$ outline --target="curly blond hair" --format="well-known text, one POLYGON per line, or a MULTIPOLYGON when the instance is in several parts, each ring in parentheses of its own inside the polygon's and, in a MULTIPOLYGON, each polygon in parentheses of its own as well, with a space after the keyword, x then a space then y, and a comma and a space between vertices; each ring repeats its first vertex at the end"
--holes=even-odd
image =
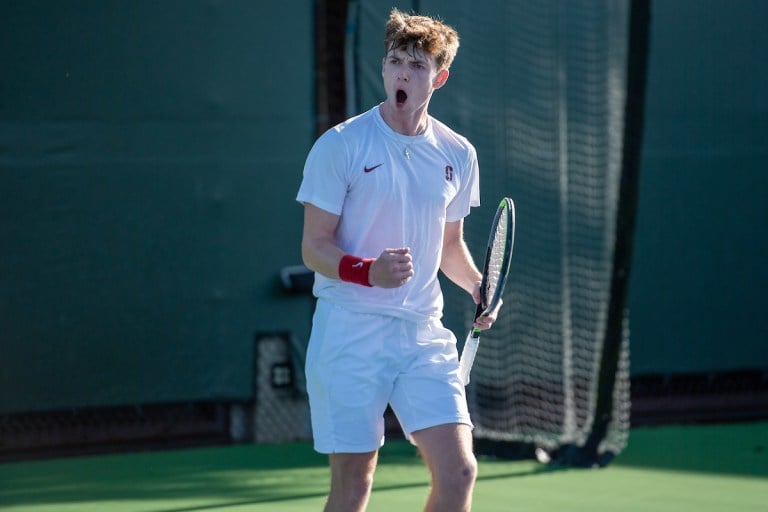
POLYGON ((391 12, 386 25, 384 42, 385 50, 385 55, 393 49, 407 49, 412 45, 414 49, 421 50, 435 58, 438 69, 448 69, 453 62, 459 46, 459 37, 455 29, 435 18, 419 15, 408 15, 395 8, 391 12))

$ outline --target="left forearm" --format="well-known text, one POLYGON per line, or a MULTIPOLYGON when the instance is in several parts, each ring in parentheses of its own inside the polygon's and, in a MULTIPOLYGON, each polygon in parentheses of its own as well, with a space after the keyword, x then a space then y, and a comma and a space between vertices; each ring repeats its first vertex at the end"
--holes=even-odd
POLYGON ((475 264, 473 259, 463 238, 461 225, 447 228, 444 244, 440 269, 448 278, 463 289, 472 295, 475 287, 482 277, 480 272, 475 264))

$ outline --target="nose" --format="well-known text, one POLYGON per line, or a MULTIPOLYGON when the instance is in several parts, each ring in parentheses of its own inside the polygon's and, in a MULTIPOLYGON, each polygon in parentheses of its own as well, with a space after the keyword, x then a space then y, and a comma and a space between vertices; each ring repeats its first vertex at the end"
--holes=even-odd
POLYGON ((396 79, 400 80, 405 81, 407 82, 409 79, 408 75, 407 70, 403 69, 401 69, 396 72, 396 79))

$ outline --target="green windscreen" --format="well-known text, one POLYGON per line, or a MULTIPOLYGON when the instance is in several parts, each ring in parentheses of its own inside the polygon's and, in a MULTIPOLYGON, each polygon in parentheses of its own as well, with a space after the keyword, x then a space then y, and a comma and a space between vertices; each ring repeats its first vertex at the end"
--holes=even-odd
POLYGON ((312 106, 312 3, 215 2, 69 1, 3 2, 0 7, 3 78, 0 82, 0 311, 0 412, 191 400, 248 397, 252 392, 253 339, 257 331, 306 329, 309 307, 276 294, 278 272, 283 265, 299 263, 301 209, 294 201, 304 157, 314 136, 312 106))

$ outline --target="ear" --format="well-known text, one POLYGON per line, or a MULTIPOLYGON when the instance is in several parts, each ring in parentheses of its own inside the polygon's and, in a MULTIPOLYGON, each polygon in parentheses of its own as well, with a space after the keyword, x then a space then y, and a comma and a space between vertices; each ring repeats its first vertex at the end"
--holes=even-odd
POLYGON ((433 88, 438 89, 442 87, 446 82, 449 76, 449 72, 448 69, 441 69, 437 74, 433 80, 433 88))

